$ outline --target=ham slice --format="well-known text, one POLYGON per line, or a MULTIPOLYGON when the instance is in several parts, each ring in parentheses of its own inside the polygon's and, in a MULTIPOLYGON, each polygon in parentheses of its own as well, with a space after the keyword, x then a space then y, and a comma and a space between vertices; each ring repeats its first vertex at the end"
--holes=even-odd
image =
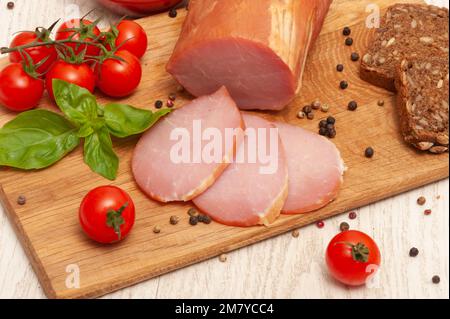
POLYGON ((319 34, 332 0, 191 0, 188 15, 184 23, 180 38, 167 66, 167 71, 172 74, 179 83, 195 96, 210 94, 225 85, 238 106, 243 109, 281 110, 293 99, 300 89, 305 63, 309 50, 319 34))
MULTIPOLYGON (((199 98, 172 113, 160 121, 151 129, 144 134, 137 145, 132 160, 132 170, 136 181, 140 188, 153 199, 163 202, 180 201, 188 201, 200 194, 210 187, 226 168, 233 158, 235 149, 239 146, 242 140, 243 121, 239 110, 224 87, 212 95, 199 98), (214 128, 217 133, 223 137, 231 130, 231 139, 222 138, 219 144, 222 152, 213 154, 217 160, 212 159, 204 160, 203 151, 208 142, 204 141, 199 144, 194 144, 207 134, 210 128, 214 128), (188 133, 188 146, 185 154, 188 158, 182 159, 181 133, 188 133), (233 129, 238 129, 237 133, 241 132, 241 138, 237 135, 233 136, 233 129)), ((214 139, 210 135, 207 139, 214 139)))
POLYGON ((218 222, 228 225, 245 227, 263 224, 268 225, 274 221, 279 215, 287 196, 288 188, 288 174, 285 154, 275 126, 271 123, 259 117, 252 115, 243 114, 246 130, 245 138, 233 162, 211 188, 193 200, 194 204, 202 211, 218 222), (257 160, 252 159, 252 154, 259 152, 267 154, 273 154, 272 165, 267 165, 268 161, 263 161, 261 157, 257 155, 257 160))
POLYGON ((282 211, 286 214, 296 214, 310 212, 322 208, 336 198, 341 185, 343 181, 343 176, 345 168, 339 152, 335 145, 327 139, 319 135, 298 127, 278 122, 274 124, 278 127, 280 138, 285 146, 285 150, 288 163, 289 183, 289 194, 282 211))

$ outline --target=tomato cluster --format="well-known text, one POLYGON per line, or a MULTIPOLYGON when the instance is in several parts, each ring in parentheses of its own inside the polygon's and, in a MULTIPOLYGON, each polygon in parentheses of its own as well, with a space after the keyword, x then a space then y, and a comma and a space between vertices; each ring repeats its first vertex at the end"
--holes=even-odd
POLYGON ((96 88, 110 97, 119 98, 131 95, 141 82, 142 70, 140 59, 144 54, 147 48, 147 36, 143 28, 136 22, 129 20, 122 20, 118 23, 111 26, 109 30, 102 32, 98 27, 99 20, 91 21, 85 18, 65 21, 58 29, 54 40, 49 38, 56 23, 49 28, 38 28, 34 31, 21 32, 13 38, 9 48, 3 48, 1 53, 9 53, 10 64, 0 72, 0 104, 13 111, 24 111, 36 107, 46 90, 51 98, 53 98, 52 84, 54 79, 60 79, 85 88, 93 93, 96 88))

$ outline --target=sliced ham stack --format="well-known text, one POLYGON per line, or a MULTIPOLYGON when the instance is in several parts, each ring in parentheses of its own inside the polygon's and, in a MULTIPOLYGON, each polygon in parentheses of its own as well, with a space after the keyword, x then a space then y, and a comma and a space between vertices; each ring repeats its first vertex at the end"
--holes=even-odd
POLYGON ((269 122, 257 116, 244 114, 243 116, 246 128, 245 138, 234 161, 214 184, 211 188, 193 200, 194 204, 202 211, 217 221, 226 225, 239 226, 270 225, 279 215, 288 194, 288 172, 285 154, 275 126, 269 122), (260 157, 256 155, 256 160, 252 160, 253 155, 265 148, 265 154, 270 154, 270 147, 274 156, 272 169, 268 170, 269 164, 263 163, 260 157), (275 139, 270 137, 270 129, 275 135, 275 139), (249 136, 255 137, 253 141, 249 136))
MULTIPOLYGON (((208 128, 215 128, 225 137, 228 129, 244 129, 241 114, 225 88, 221 89, 212 95, 199 98, 180 109, 175 111, 163 119, 143 135, 136 147, 132 162, 132 169, 136 182, 143 191, 154 199, 162 202, 181 201, 188 201, 200 194, 213 184, 214 182, 227 167, 234 156, 234 151, 240 144, 242 138, 232 138, 230 144, 223 138, 222 153, 218 155, 219 161, 204 162, 194 147, 195 140, 202 137, 208 128), (186 140, 189 144, 186 154, 190 157, 184 161, 178 157, 181 151, 177 146, 182 138, 175 135, 183 132, 189 134, 186 140), (201 123, 201 131, 194 132, 195 122, 201 123)), ((200 151, 206 145, 199 145, 200 151)))
POLYGON ((343 181, 344 165, 339 152, 335 145, 324 137, 301 128, 287 124, 277 122, 276 125, 282 141, 285 146, 285 151, 288 163, 289 181, 289 194, 282 210, 284 214, 296 214, 314 211, 325 206, 337 197, 341 185, 343 181))
POLYGON ((200 96, 212 93, 222 86, 226 86, 238 106, 243 109, 281 110, 293 99, 300 89, 305 63, 309 50, 319 34, 332 0, 190 0, 189 12, 184 24, 181 35, 167 67, 168 72, 193 95, 200 96))

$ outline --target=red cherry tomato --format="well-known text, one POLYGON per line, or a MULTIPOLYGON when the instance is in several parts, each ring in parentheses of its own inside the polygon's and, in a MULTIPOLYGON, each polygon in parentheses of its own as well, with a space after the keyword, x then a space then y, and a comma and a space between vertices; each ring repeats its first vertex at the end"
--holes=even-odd
MULTIPOLYGON (((37 68, 37 72, 41 74, 46 72, 57 59, 57 53, 54 46, 41 46, 37 47, 33 47, 22 50, 29 55, 35 64, 37 64, 47 58, 44 63, 43 63, 37 68)), ((29 44, 35 42, 43 42, 37 35, 35 32, 28 31, 20 33, 14 37, 10 45, 11 49, 15 47, 29 44)), ((23 61, 21 54, 17 51, 9 53, 9 58, 11 62, 16 63, 23 61)))
MULTIPOLYGON (((97 42, 99 37, 101 33, 100 29, 89 20, 72 19, 62 24, 58 29, 56 36, 56 40, 64 40, 69 39, 77 41, 93 42, 97 42), (64 31, 72 28, 81 28, 80 32, 70 31, 64 31)), ((77 55, 86 49, 86 44, 66 43, 66 45, 72 48, 77 55)), ((100 53, 100 48, 96 46, 92 45, 87 45, 86 55, 91 56, 98 56, 100 53)))
POLYGON ((55 63, 47 73, 45 82, 46 84, 46 88, 51 98, 54 99, 53 92, 52 83, 53 79, 59 79, 75 84, 88 90, 93 93, 95 86, 95 76, 92 70, 89 65, 85 63, 77 64, 73 64, 60 60, 55 63))
POLYGON ((92 190, 83 198, 79 211, 79 219, 83 230, 90 238, 100 243, 108 244, 123 240, 130 233, 135 221, 135 207, 131 198, 126 192, 119 188, 114 186, 102 186, 92 190))
POLYGON ((130 20, 123 20, 116 26, 119 32, 118 36, 115 41, 116 48, 120 46, 120 50, 126 50, 135 55, 136 57, 140 58, 146 53, 148 41, 146 33, 142 26, 135 22, 130 20))
POLYGON ((142 74, 142 67, 137 57, 126 50, 119 50, 114 54, 124 60, 122 61, 117 59, 109 58, 104 61, 100 64, 97 64, 95 71, 97 78, 97 85, 100 90, 107 95, 113 97, 124 97, 130 95, 138 86, 141 80, 142 74))
POLYGON ((44 92, 44 82, 40 79, 35 78, 29 75, 24 69, 23 65, 20 63, 14 63, 5 67, 0 73, 0 104, 3 105, 9 109, 15 111, 24 111, 36 107, 44 92))
POLYGON ((334 237, 329 244, 326 253, 326 261, 329 272, 335 279, 347 285, 354 286, 364 285, 369 276, 373 275, 378 268, 381 262, 381 258, 379 249, 373 239, 364 233, 351 230, 342 232, 334 237))

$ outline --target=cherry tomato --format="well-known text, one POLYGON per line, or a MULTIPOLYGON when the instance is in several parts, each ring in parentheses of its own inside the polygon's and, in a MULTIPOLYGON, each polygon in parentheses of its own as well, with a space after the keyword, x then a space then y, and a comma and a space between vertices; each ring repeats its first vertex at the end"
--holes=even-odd
POLYGON ((119 188, 114 186, 101 186, 90 191, 83 199, 79 211, 79 218, 83 231, 92 239, 103 244, 114 243, 122 240, 130 233, 135 221, 135 207, 131 198, 126 192, 119 188))
MULTIPOLYGON (((59 28, 56 35, 56 40, 62 40, 69 39, 77 41, 96 42, 101 33, 100 29, 89 20, 83 19, 72 19, 62 24, 59 28), (72 31, 64 31, 72 28, 80 28, 80 32, 72 31)), ((66 47, 67 46, 71 47, 77 55, 86 49, 86 44, 66 43, 66 47)), ((100 53, 100 48, 96 46, 92 45, 87 45, 86 55, 91 56, 98 56, 100 53)))
POLYGON ((137 57, 126 50, 119 50, 114 54, 124 60, 122 61, 112 58, 105 59, 102 64, 98 63, 96 66, 97 85, 100 90, 107 95, 113 97, 124 97, 130 95, 138 86, 141 80, 142 74, 142 67, 137 57))
POLYGON ((140 58, 146 53, 148 41, 146 33, 142 27, 142 26, 135 22, 130 20, 123 20, 116 26, 119 32, 114 44, 121 49, 126 50, 135 55, 136 57, 140 58))
MULTIPOLYGON (((57 53, 54 46, 41 46, 37 47, 33 47, 22 50, 29 55, 35 64, 37 64, 47 58, 37 69, 37 72, 41 74, 46 72, 57 59, 57 53)), ((44 41, 38 38, 37 34, 35 32, 28 31, 20 33, 14 37, 10 45, 11 49, 15 47, 29 44, 35 42, 41 43, 44 41)), ((9 57, 10 61, 14 63, 20 63, 23 59, 21 55, 17 50, 13 52, 9 53, 9 57)))
POLYGON ((28 74, 21 63, 12 63, 4 68, 0 73, 0 104, 3 105, 9 109, 15 111, 24 111, 36 107, 44 92, 44 82, 40 79, 35 78, 28 74))
POLYGON ((334 237, 329 244, 326 253, 326 261, 329 272, 335 279, 349 286, 357 286, 364 285, 368 277, 374 274, 377 270, 381 262, 381 258, 379 249, 373 239, 364 233, 357 231, 351 230, 342 232, 334 237))
POLYGON ((92 70, 88 64, 84 63, 78 64, 74 64, 60 60, 55 63, 47 73, 45 82, 46 84, 46 88, 51 98, 54 99, 52 84, 52 79, 59 79, 75 84, 88 90, 93 93, 95 86, 95 76, 92 70))

